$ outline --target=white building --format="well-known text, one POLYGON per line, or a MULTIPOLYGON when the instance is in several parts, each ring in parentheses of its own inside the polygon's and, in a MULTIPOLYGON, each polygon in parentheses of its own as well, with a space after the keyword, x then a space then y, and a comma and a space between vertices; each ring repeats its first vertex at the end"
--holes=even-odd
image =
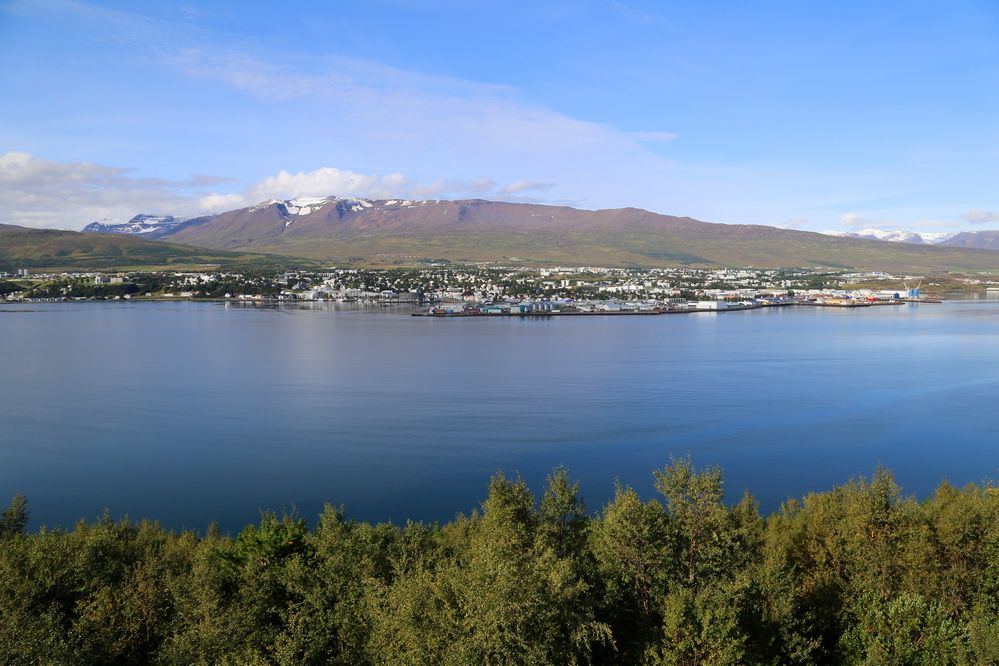
POLYGON ((728 308, 727 303, 723 301, 699 301, 696 305, 696 310, 723 310, 728 308))

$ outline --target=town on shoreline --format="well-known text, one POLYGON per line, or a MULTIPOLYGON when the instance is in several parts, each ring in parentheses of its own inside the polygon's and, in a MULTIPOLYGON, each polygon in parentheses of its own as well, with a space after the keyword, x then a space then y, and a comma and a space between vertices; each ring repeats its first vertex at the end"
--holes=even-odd
POLYGON ((259 303, 316 302, 407 304, 420 309, 412 314, 427 316, 537 316, 603 314, 661 314, 691 312, 724 312, 788 305, 839 307, 863 307, 911 302, 939 302, 940 294, 956 290, 999 291, 999 278, 989 275, 932 277, 871 272, 835 272, 804 269, 739 269, 560 267, 517 267, 436 265, 417 269, 330 268, 326 270, 246 271, 223 270, 39 272, 20 269, 13 273, 0 272, 0 302, 51 302, 104 300, 214 300, 259 303))

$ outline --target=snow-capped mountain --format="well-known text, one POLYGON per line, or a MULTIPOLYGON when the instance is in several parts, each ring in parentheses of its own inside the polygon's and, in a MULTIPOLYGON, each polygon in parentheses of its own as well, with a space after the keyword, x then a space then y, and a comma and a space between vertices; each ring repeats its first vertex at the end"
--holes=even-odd
MULTIPOLYGON (((423 225, 446 219, 449 210, 456 212, 468 202, 453 202, 434 200, 384 200, 353 197, 328 196, 265 200, 248 207, 219 214, 192 218, 167 215, 138 214, 124 224, 104 220, 87 225, 83 231, 94 233, 136 235, 151 239, 162 239, 201 244, 207 236, 213 239, 208 247, 218 244, 229 250, 229 243, 222 243, 224 236, 237 236, 231 243, 245 242, 244 235, 274 236, 289 232, 316 232, 322 225, 321 220, 347 220, 347 227, 358 226, 355 232, 366 233, 373 227, 423 225), (439 211, 428 213, 438 207, 439 211)), ((999 249, 999 232, 919 232, 866 228, 854 231, 829 230, 821 233, 829 236, 921 245, 938 245, 994 249, 999 249)), ((489 221, 497 223, 503 214, 489 221)))
POLYGON ((255 213, 273 208, 284 221, 285 228, 289 227, 297 220, 324 211, 341 216, 351 213, 388 213, 399 209, 438 202, 434 201, 390 200, 377 200, 353 197, 327 196, 329 197, 299 197, 294 199, 280 200, 275 199, 262 201, 244 210, 247 213, 255 213))
POLYGON ((281 207, 286 215, 307 215, 317 211, 332 203, 341 202, 355 205, 359 210, 363 208, 370 208, 373 204, 370 200, 357 198, 347 197, 327 196, 329 197, 299 197, 294 199, 282 200, 273 199, 262 201, 251 207, 251 211, 263 209, 273 205, 281 207))
MULTIPOLYGON (((391 200, 375 200, 353 197, 327 196, 329 197, 302 197, 282 200, 274 199, 262 201, 242 210, 248 213, 252 213, 273 207, 289 226, 298 218, 308 216, 334 204, 341 213, 350 212, 358 213, 368 210, 402 208, 422 204, 436 203, 431 201, 391 200)), ((93 233, 140 235, 154 240, 174 233, 185 227, 198 224, 215 216, 211 215, 200 217, 183 217, 167 215, 138 214, 125 223, 116 222, 106 219, 88 224, 82 231, 93 233)))
POLYGON ((899 230, 886 230, 867 228, 855 232, 841 231, 825 231, 824 234, 834 236, 905 243, 916 244, 938 244, 946 242, 955 236, 957 232, 914 232, 899 230))
POLYGON ((265 200, 249 208, 250 212, 264 209, 270 206, 277 206, 286 216, 303 216, 312 214, 332 204, 336 204, 339 208, 345 211, 361 212, 368 209, 388 207, 409 206, 430 203, 430 201, 394 200, 376 200, 352 197, 345 197, 330 196, 326 197, 302 197, 286 200, 265 200))
POLYGON ((931 271, 941 266, 979 270, 996 268, 999 258, 973 253, 944 251, 946 246, 999 250, 999 231, 964 232, 952 238, 947 233, 908 233, 869 229, 825 235, 760 225, 711 223, 632 208, 589 210, 565 206, 480 200, 435 200, 370 199, 332 196, 276 199, 217 214, 184 220, 162 216, 138 216, 126 224, 96 223, 86 230, 131 235, 213 250, 271 254, 330 262, 404 264, 442 259, 465 262, 564 263, 599 265, 664 265, 843 266, 882 270, 931 271))
POLYGON ((115 223, 108 220, 104 220, 88 224, 83 230, 84 232, 139 235, 149 238, 158 238, 175 230, 192 219, 187 217, 178 217, 165 215, 138 214, 125 223, 115 223))
POLYGON ((332 204, 336 204, 342 210, 362 211, 375 205, 371 200, 348 197, 327 196, 329 197, 302 197, 286 200, 278 200, 274 199, 262 201, 249 208, 249 212, 254 212, 274 206, 285 221, 285 227, 290 226, 297 217, 303 217, 319 211, 332 204))

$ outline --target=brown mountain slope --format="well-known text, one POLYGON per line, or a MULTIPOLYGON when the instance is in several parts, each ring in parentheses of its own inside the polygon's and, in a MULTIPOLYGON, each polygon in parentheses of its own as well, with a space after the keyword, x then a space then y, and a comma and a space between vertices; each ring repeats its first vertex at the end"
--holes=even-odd
POLYGON ((995 250, 999 250, 999 231, 993 230, 980 230, 982 231, 966 232, 959 233, 940 244, 946 246, 972 248, 995 250))
POLYGON ((630 208, 591 211, 562 206, 493 202, 478 200, 409 202, 331 199, 301 207, 291 202, 271 202, 226 213, 180 228, 163 239, 220 250, 237 250, 274 253, 338 262, 351 260, 368 263, 410 263, 419 258, 444 258, 456 261, 506 261, 637 266, 689 265, 712 266, 820 267, 922 271, 999 269, 999 253, 946 247, 893 244, 756 225, 717 224, 630 208))

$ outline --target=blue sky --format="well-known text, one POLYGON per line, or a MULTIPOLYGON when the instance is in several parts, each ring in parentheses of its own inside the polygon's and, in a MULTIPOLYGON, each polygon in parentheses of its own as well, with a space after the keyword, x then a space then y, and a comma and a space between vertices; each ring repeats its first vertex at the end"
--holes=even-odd
POLYGON ((476 2, 359 1, 254 3, 84 2, 69 0, 12 0, 0 4, 0 222, 74 229, 98 218, 125 219, 138 212, 192 214, 238 207, 264 199, 330 195, 421 198, 469 197, 563 203, 589 208, 632 206, 719 222, 756 223, 816 230, 872 227, 934 231, 999 227, 999 5, 992 0, 937 2, 476 2))

